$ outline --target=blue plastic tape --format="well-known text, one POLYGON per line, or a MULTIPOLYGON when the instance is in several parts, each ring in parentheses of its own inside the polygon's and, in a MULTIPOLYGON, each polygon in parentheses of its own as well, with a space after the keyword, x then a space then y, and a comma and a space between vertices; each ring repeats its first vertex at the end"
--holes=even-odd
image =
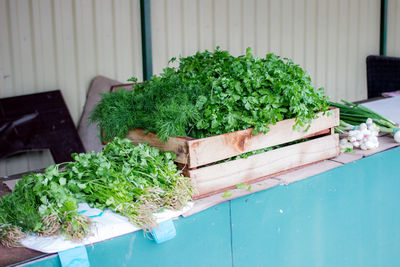
POLYGON ((62 267, 89 267, 90 265, 88 258, 87 252, 85 246, 81 246, 58 252, 59 257, 61 264, 62 267))
MULTIPOLYGON (((104 212, 105 211, 102 211, 96 215, 87 216, 90 218, 93 218, 102 216, 104 212)), ((78 211, 79 214, 82 214, 87 212, 87 210, 81 210, 83 211, 78 211)))
POLYGON ((156 243, 158 244, 169 240, 174 238, 176 235, 176 230, 173 222, 171 218, 170 220, 165 221, 160 223, 158 227, 156 228, 151 232, 156 243))

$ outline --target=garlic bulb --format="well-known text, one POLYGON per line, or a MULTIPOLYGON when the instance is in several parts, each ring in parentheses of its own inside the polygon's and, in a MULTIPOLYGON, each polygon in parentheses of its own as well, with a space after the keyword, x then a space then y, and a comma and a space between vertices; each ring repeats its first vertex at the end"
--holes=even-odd
POLYGON ((346 139, 347 138, 342 138, 340 141, 339 145, 340 149, 341 154, 342 153, 347 152, 349 152, 353 150, 353 144, 346 139))
MULTIPOLYGON (((371 118, 368 118, 365 123, 361 123, 359 126, 355 127, 355 129, 348 132, 348 137, 346 140, 354 147, 358 147, 363 150, 376 149, 379 145, 378 137, 379 129, 376 125, 371 118)), ((347 144, 341 142, 340 147, 341 145, 341 151, 343 147, 346 151, 347 144)), ((400 143, 400 134, 397 134, 398 139, 400 143)))
POLYGON ((398 129, 394 135, 394 138, 395 142, 400 143, 400 132, 398 129))

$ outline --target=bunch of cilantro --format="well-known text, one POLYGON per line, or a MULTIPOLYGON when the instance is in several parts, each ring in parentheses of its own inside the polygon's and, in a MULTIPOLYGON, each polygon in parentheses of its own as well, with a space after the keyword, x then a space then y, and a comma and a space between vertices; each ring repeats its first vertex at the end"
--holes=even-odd
POLYGON ((90 229, 90 222, 88 218, 82 215, 77 212, 78 205, 76 199, 67 187, 65 187, 66 181, 63 173, 59 173, 58 169, 59 165, 52 165, 46 169, 44 173, 33 173, 26 175, 16 183, 13 193, 3 196, 0 200, 0 242, 4 245, 9 247, 17 245, 17 241, 25 236, 25 232, 33 232, 41 236, 49 236, 57 234, 61 232, 69 239, 74 240, 79 240, 86 236, 90 229))
POLYGON ((0 242, 7 246, 12 246, 27 233, 34 233, 45 236, 56 235, 61 233, 69 239, 80 240, 89 234, 91 223, 89 218, 78 212, 78 203, 87 203, 93 207, 104 209, 110 209, 129 218, 131 222, 147 230, 157 225, 152 214, 163 208, 174 209, 181 209, 191 198, 193 191, 190 179, 181 175, 173 161, 175 154, 168 152, 164 152, 144 144, 133 146, 129 140, 117 138, 106 146, 102 152, 73 154, 74 162, 67 163, 63 168, 59 169, 59 165, 53 165, 47 168, 44 173, 26 175, 17 183, 13 192, 0 198, 0 242))
POLYGON ((300 67, 287 58, 283 60, 274 54, 269 54, 264 58, 253 57, 250 47, 246 51, 246 55, 235 57, 217 47, 214 52, 204 51, 188 57, 181 57, 177 68, 165 68, 163 73, 158 76, 153 76, 151 81, 133 85, 133 91, 126 91, 122 90, 103 95, 102 99, 91 115, 91 122, 97 122, 103 134, 103 140, 109 140, 116 136, 121 137, 126 135, 129 129, 140 128, 156 133, 162 141, 167 141, 169 136, 187 136, 197 138, 201 138, 254 127, 253 133, 268 133, 269 125, 288 118, 295 118, 295 130, 308 126, 318 112, 328 110, 328 103, 322 88, 315 90, 307 73, 300 67))

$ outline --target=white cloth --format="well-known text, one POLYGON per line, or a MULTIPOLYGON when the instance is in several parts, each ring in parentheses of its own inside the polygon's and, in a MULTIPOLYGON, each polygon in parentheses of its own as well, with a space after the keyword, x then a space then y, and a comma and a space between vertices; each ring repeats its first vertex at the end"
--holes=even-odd
MULTIPOLYGON (((95 223, 92 227, 92 234, 80 242, 74 242, 66 239, 62 236, 45 237, 30 235, 21 241, 22 245, 28 248, 45 253, 54 253, 76 247, 95 243, 101 241, 119 236, 140 230, 139 228, 128 221, 128 218, 117 214, 109 210, 105 210, 102 214, 100 209, 90 208, 88 204, 84 203, 85 204, 79 204, 79 211, 85 211, 84 215, 89 216, 102 215, 90 219, 95 223)), ((158 223, 177 217, 189 210, 193 206, 193 202, 189 202, 188 205, 181 210, 177 211, 165 210, 154 215, 158 223)))

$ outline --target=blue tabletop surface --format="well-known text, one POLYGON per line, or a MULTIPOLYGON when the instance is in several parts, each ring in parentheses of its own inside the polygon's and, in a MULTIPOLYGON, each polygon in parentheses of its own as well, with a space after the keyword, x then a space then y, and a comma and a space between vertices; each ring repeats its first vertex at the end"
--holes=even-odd
MULTIPOLYGON (((157 244, 144 236, 142 231, 122 236, 87 247, 88 257, 92 266, 265 266, 400 266, 400 165, 400 148, 395 148, 342 166, 304 180, 292 184, 279 186, 226 202, 189 217, 174 221, 177 234, 175 238, 162 244, 157 244)), ((57 255, 30 264, 27 266, 61 266, 57 255)))

